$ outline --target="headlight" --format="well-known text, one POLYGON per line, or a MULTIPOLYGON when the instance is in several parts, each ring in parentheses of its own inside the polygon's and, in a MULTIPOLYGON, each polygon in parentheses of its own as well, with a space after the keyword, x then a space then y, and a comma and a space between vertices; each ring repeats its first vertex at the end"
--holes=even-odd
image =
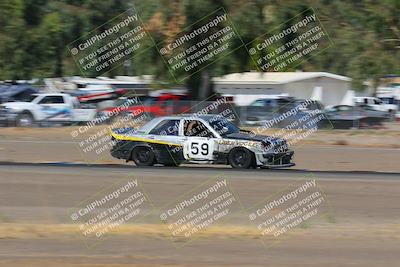
POLYGON ((8 112, 17 112, 18 110, 18 109, 5 106, 1 107, 4 108, 2 109, 8 112))
POLYGON ((11 112, 11 109, 4 106, 0 106, 0 112, 5 113, 9 112, 10 110, 11 112))
POLYGON ((274 145, 269 141, 264 140, 264 141, 261 142, 263 152, 264 151, 270 151, 274 149, 274 145))
POLYGON ((289 148, 287 143, 286 140, 282 139, 277 140, 274 144, 274 150, 276 153, 280 153, 288 151, 289 148))
POLYGON ((263 143, 261 142, 254 142, 255 144, 255 148, 260 151, 263 151, 264 147, 263 143))

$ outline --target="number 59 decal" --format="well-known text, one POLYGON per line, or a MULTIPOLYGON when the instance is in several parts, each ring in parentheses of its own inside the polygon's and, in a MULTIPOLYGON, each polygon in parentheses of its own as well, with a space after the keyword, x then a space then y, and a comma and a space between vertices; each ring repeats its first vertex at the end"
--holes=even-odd
POLYGON ((190 140, 184 144, 184 155, 186 159, 206 159, 213 160, 214 142, 213 140, 201 139, 192 139, 194 140, 190 140))

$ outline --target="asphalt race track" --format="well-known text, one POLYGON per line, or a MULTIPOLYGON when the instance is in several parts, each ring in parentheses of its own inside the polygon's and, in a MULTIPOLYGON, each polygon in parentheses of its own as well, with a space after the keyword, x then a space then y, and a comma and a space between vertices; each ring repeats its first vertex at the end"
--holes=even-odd
MULTIPOLYGON (((84 164, 36 164, 2 163, 0 179, 0 266, 27 266, 100 266, 112 263, 116 266, 206 266, 364 266, 397 266, 400 243, 400 173, 358 172, 334 172, 298 170, 236 170, 224 167, 220 168, 199 166, 137 168, 130 166, 107 165, 101 166, 88 166, 84 164), (179 248, 164 235, 132 232, 127 234, 112 236, 92 249, 88 249, 77 233, 65 233, 58 229, 73 224, 70 218, 70 210, 80 202, 115 184, 121 183, 131 178, 136 178, 146 191, 154 206, 149 216, 141 224, 158 227, 160 223, 158 216, 161 207, 210 179, 225 178, 230 186, 235 191, 243 206, 248 208, 281 190, 291 183, 308 179, 315 179, 329 201, 331 214, 329 221, 315 223, 288 234, 285 240, 267 249, 260 242, 259 238, 233 232, 226 235, 205 235, 179 248), (38 230, 43 228, 49 231, 38 230)), ((247 213, 235 214, 235 227, 248 227, 247 213)), ((226 229, 232 229, 227 223, 226 229)))

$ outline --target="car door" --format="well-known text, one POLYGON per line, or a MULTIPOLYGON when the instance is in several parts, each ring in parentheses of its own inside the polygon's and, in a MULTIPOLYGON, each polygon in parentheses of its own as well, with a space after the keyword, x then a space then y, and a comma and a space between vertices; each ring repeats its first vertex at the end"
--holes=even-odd
POLYGON ((343 105, 341 106, 337 106, 337 115, 344 116, 350 116, 355 115, 354 112, 353 108, 350 106, 343 105))
POLYGON ((382 101, 379 99, 373 99, 373 103, 372 108, 373 106, 375 110, 381 111, 385 111, 385 106, 384 106, 382 101))
POLYGON ((146 135, 146 139, 154 140, 153 146, 157 148, 159 153, 166 157, 171 158, 175 162, 180 162, 184 160, 183 151, 183 144, 186 139, 184 136, 180 135, 181 119, 163 119, 156 124, 153 129, 148 132, 148 135, 146 135))
POLYGON ((45 96, 37 103, 41 106, 41 110, 44 114, 45 120, 52 121, 70 121, 71 119, 71 110, 62 95, 47 95, 49 96, 45 96))
POLYGON ((162 120, 149 131, 148 138, 151 139, 160 141, 161 143, 182 144, 185 140, 185 138, 179 134, 180 125, 181 121, 180 119, 166 119, 162 120))
MULTIPOLYGON (((86 104, 86 106, 82 106, 79 101, 75 98, 71 98, 71 106, 72 104, 71 113, 71 121, 76 122, 87 122, 92 120, 96 118, 97 109, 96 109, 95 105, 90 105, 86 104)), ((106 118, 100 118, 99 116, 99 119, 98 123, 100 123, 106 120, 106 118)))
POLYGON ((185 140, 183 148, 183 152, 184 156, 187 160, 196 161, 212 161, 214 158, 213 152, 214 152, 216 144, 216 137, 214 131, 205 123, 201 120, 197 119, 184 119, 182 125, 181 130, 185 140))

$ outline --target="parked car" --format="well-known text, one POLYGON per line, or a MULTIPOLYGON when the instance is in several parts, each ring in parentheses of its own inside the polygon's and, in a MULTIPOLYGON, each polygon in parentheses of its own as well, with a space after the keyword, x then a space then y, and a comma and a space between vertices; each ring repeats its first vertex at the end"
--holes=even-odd
POLYGON ((286 97, 284 98, 264 98, 253 101, 250 105, 246 107, 245 115, 246 114, 245 120, 245 124, 250 125, 263 125, 267 121, 271 119, 276 115, 278 111, 284 109, 294 101, 294 99, 286 97))
POLYGON ((287 97, 286 98, 268 99, 259 99, 253 102, 250 106, 246 107, 246 117, 245 124, 250 125, 263 126, 268 125, 269 122, 274 121, 273 125, 270 127, 277 128, 283 128, 287 127, 294 128, 314 127, 315 126, 319 128, 324 127, 325 124, 322 120, 315 123, 310 124, 307 127, 306 123, 311 121, 322 113, 322 105, 318 101, 298 99, 287 97), (277 119, 284 114, 290 114, 289 116, 285 116, 284 119, 277 119))
POLYGON ((389 114, 384 111, 378 111, 368 105, 351 106, 349 105, 338 105, 328 108, 325 112, 326 116, 334 128, 346 129, 351 128, 365 128, 377 126, 382 126, 382 123, 389 118, 389 114))
POLYGON ((77 98, 73 97, 68 94, 56 93, 49 93, 47 94, 41 94, 33 95, 29 101, 21 102, 10 102, 0 105, 0 123, 10 126, 18 126, 27 127, 39 125, 46 123, 71 124, 81 122, 87 122, 95 119, 98 111, 94 108, 85 108, 81 106, 77 98))
POLYGON ((393 117, 394 115, 398 110, 398 105, 394 104, 385 103, 380 99, 376 97, 354 97, 355 104, 360 106, 364 106, 367 105, 375 110, 389 113, 390 117, 393 117))
POLYGON ((325 109, 324 105, 320 102, 316 100, 312 100, 308 99, 309 100, 301 99, 296 99, 294 103, 294 105, 303 105, 305 106, 300 109, 301 110, 305 112, 323 112, 324 108, 325 109))

